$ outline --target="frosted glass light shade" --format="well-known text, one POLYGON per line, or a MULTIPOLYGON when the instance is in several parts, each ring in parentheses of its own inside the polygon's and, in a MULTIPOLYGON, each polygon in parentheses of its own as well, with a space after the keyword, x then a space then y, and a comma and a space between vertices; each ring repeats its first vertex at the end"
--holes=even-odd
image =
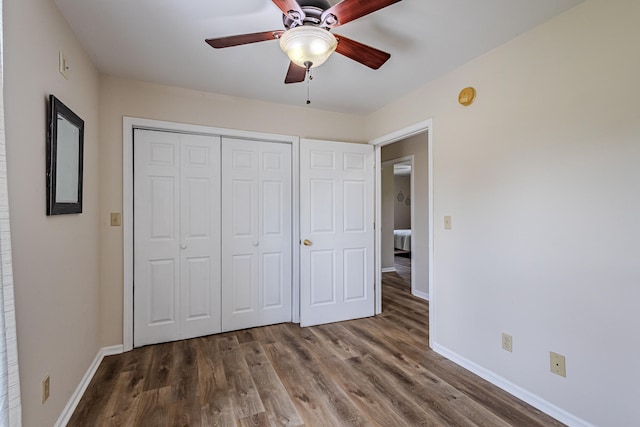
POLYGON ((299 26, 285 32, 280 39, 280 47, 288 56, 292 62, 301 67, 306 68, 305 62, 310 62, 312 69, 324 63, 335 50, 337 46, 337 38, 327 30, 312 26, 306 26, 299 26))

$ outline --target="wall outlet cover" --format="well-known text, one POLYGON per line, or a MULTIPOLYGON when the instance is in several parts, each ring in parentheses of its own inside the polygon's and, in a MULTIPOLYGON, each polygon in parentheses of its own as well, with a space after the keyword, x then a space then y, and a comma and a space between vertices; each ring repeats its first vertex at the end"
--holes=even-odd
POLYGON ((552 352, 550 352, 550 368, 551 372, 560 376, 566 377, 566 365, 565 356, 552 352))
POLYGON ((502 349, 511 352, 513 351, 512 342, 513 339, 512 336, 506 333, 502 333, 502 349))

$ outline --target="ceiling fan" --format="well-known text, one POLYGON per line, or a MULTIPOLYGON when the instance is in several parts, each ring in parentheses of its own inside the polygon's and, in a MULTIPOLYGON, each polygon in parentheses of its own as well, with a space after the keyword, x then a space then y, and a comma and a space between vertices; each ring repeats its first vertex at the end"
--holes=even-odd
POLYGON ((206 39, 207 44, 215 48, 224 48, 276 39, 280 41, 280 46, 291 60, 285 80, 286 84, 303 82, 310 69, 321 65, 334 51, 373 69, 378 69, 390 58, 390 54, 337 34, 332 34, 330 30, 402 0, 344 0, 332 6, 327 0, 271 0, 283 13, 283 23, 286 30, 278 30, 206 39))

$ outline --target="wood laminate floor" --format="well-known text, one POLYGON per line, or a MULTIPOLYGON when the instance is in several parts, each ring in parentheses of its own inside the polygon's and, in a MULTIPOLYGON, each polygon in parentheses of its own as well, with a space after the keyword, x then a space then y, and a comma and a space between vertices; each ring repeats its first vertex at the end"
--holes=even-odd
POLYGON ((402 427, 407 426, 558 426, 562 424, 428 349, 428 303, 410 295, 410 287, 397 272, 383 274, 383 314, 377 317, 307 328, 291 324, 283 324, 145 347, 104 359, 67 426, 354 426, 402 427))

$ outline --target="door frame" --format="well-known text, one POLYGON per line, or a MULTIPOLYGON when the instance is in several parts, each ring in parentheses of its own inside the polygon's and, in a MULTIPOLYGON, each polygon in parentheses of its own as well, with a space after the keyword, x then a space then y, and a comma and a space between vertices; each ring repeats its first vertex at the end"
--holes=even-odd
POLYGON ((428 244, 429 252, 429 336, 435 338, 435 321, 436 301, 434 278, 434 190, 434 167, 433 148, 434 144, 433 133, 433 120, 429 119, 409 126, 372 140, 368 142, 375 147, 375 162, 376 166, 375 175, 375 237, 374 241, 375 247, 375 288, 376 300, 375 315, 382 314, 381 251, 381 166, 381 147, 423 133, 427 133, 428 150, 428 190, 429 240, 428 244))
MULTIPOLYGON (((410 162, 411 168, 412 168, 410 178, 410 194, 409 196, 412 201, 415 201, 415 185, 414 181, 415 173, 415 169, 414 154, 409 155, 394 159, 389 160, 381 163, 382 167, 392 166, 396 164, 410 162)), ((415 253, 414 248, 414 239, 412 238, 410 243, 411 253, 411 291, 412 295, 416 295, 415 282, 415 275, 413 271, 415 263, 414 256, 415 253)), ((414 230, 415 216, 415 203, 411 203, 410 207, 411 225, 411 230, 414 230)), ((380 250, 381 252, 382 240, 382 236, 380 236, 380 250)), ((381 260, 378 266, 382 267, 381 260)), ((382 213, 380 216, 380 221, 382 221, 382 213)), ((382 174, 382 168, 380 168, 380 174, 382 174)), ((380 209, 382 202, 380 198, 380 209)), ((380 234, 382 231, 382 227, 380 227, 380 234)), ((380 191, 382 190, 380 184, 380 191)), ((421 298, 424 297, 420 295, 421 298)))
MULTIPOLYGON (((150 130, 225 137, 230 137, 280 143, 289 143, 292 147, 292 218, 299 218, 299 144, 300 138, 293 136, 213 127, 131 117, 124 116, 123 121, 123 193, 122 210, 123 244, 123 350, 128 351, 133 349, 133 271, 134 244, 133 237, 133 204, 134 200, 133 183, 134 174, 133 167, 133 143, 134 129, 150 130)), ((300 288, 299 277, 299 260, 300 248, 298 243, 300 238, 299 221, 292 220, 292 322, 299 323, 299 292, 300 288)))

